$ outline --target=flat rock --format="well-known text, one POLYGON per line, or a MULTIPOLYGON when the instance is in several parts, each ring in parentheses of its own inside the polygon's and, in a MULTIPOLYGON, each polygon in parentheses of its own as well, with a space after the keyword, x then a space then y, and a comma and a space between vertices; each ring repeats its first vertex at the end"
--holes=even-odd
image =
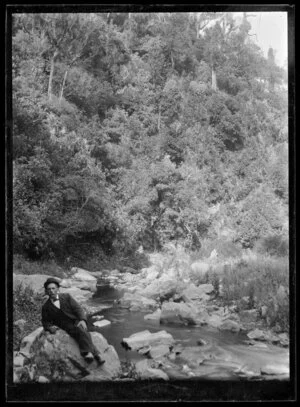
POLYGON ((159 321, 161 316, 161 309, 157 309, 156 311, 151 314, 148 314, 144 316, 144 319, 147 320, 155 320, 159 321))
POLYGON ((70 278, 65 279, 61 280, 60 285, 60 290, 62 289, 66 289, 77 288, 82 290, 86 290, 94 292, 96 292, 97 288, 97 279, 93 280, 86 280, 70 278))
POLYGON ((287 365, 269 364, 261 368, 261 373, 264 375, 289 375, 289 368, 287 365))
POLYGON ((95 315, 91 317, 92 321, 99 321, 104 319, 104 316, 102 315, 95 315))
POLYGON ((265 336, 264 332, 258 329, 254 329, 256 330, 250 331, 247 335, 247 336, 249 339, 258 340, 265 340, 265 336))
POLYGON ((170 346, 166 345, 158 345, 150 348, 149 355, 152 359, 157 359, 170 353, 170 346))
POLYGON ((37 382, 40 383, 48 383, 51 381, 44 376, 40 376, 37 378, 37 382))
POLYGON ((134 334, 127 338, 123 338, 122 344, 126 347, 133 350, 137 350, 144 347, 149 346, 165 345, 170 346, 174 343, 174 339, 170 334, 163 330, 158 332, 152 333, 148 330, 146 330, 134 334))
POLYGON ((94 322, 93 323, 94 326, 98 327, 102 327, 106 326, 111 325, 111 322, 109 320, 103 319, 102 320, 94 322))
POLYGON ((267 349, 269 348, 267 344, 262 342, 255 341, 253 345, 253 348, 256 349, 267 349))
POLYGON ((138 350, 139 353, 144 355, 148 354, 151 349, 151 346, 148 345, 148 346, 143 347, 139 349, 138 350))
POLYGON ((175 324, 186 325, 195 325, 199 322, 198 317, 199 316, 197 308, 191 304, 172 302, 168 302, 162 303, 160 322, 163 323, 175 324))

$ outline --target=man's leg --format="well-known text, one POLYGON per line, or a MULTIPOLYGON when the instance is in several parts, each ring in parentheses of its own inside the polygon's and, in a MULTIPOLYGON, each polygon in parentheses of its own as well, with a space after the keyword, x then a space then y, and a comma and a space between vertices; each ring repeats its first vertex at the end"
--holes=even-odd
POLYGON ((80 352, 82 356, 84 356, 90 353, 94 356, 97 361, 99 365, 103 364, 105 361, 101 359, 100 354, 97 349, 93 344, 91 335, 89 331, 85 331, 83 328, 75 326, 73 321, 65 321, 64 322, 60 321, 60 327, 64 330, 71 336, 75 339, 79 346, 80 352))
POLYGON ((93 354, 99 353, 98 352, 93 343, 92 340, 90 332, 86 331, 83 329, 79 327, 77 327, 73 325, 74 326, 68 326, 66 330, 69 334, 71 336, 75 339, 79 346, 80 351, 83 355, 90 352, 93 354))

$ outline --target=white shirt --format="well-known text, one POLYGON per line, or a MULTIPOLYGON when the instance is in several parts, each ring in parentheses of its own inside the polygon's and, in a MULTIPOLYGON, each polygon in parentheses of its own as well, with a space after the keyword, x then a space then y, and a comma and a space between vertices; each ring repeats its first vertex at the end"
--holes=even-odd
POLYGON ((55 297, 58 299, 54 300, 51 299, 52 303, 58 308, 60 308, 60 305, 59 296, 55 297))

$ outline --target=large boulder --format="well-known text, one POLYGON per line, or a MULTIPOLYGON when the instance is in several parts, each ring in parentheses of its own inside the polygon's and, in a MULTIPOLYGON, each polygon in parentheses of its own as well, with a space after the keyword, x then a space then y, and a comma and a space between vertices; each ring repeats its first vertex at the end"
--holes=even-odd
POLYGON ((174 339, 172 335, 163 330, 158 332, 152 333, 148 330, 146 330, 134 334, 127 338, 123 338, 122 342, 123 346, 129 349, 134 350, 138 350, 150 346, 166 345, 170 347, 174 344, 174 339))
POLYGON ((128 308, 133 311, 144 310, 153 310, 157 308, 157 304, 155 300, 136 293, 131 293, 125 292, 124 296, 119 300, 119 302, 120 306, 124 308, 128 308))
POLYGON ((218 328, 218 329, 224 331, 222 330, 227 330, 233 332, 239 332, 241 328, 241 326, 235 321, 228 319, 227 318, 218 328))
POLYGON ((139 292, 142 296, 153 299, 158 299, 161 301, 167 300, 173 296, 178 292, 182 290, 182 284, 175 279, 172 279, 167 276, 163 276, 160 278, 154 280, 142 290, 139 292))
POLYGON ((65 288, 61 287, 60 290, 61 293, 69 293, 78 303, 83 304, 88 300, 92 298, 93 297, 93 293, 92 292, 87 290, 83 290, 77 287, 65 288))
POLYGON ((75 267, 74 267, 70 270, 74 273, 71 278, 63 279, 60 283, 61 287, 66 288, 72 288, 74 287, 79 288, 83 290, 88 290, 94 292, 98 291, 97 290, 97 278, 87 271, 86 270, 75 267))
POLYGON ((262 331, 258 329, 256 329, 251 331, 247 334, 247 335, 249 339, 258 340, 263 340, 261 341, 265 340, 265 333, 262 331))
POLYGON ((33 343, 35 343, 41 335, 43 331, 43 327, 40 327, 38 328, 25 337, 23 338, 20 347, 20 352, 28 356, 30 355, 33 343))
POLYGON ((199 309, 194 304, 190 304, 173 302, 166 302, 162 304, 160 322, 163 323, 176 324, 189 325, 206 324, 206 320, 208 316, 207 312, 203 310, 199 309))
POLYGON ((145 279, 148 283, 151 282, 158 277, 159 273, 156 266, 153 265, 148 268, 146 268, 142 269, 141 276, 145 278, 145 279))
POLYGON ((195 284, 191 283, 187 288, 183 290, 181 297, 186 302, 190 302, 195 300, 206 301, 210 299, 209 293, 210 295, 214 290, 212 284, 202 284, 197 287, 195 284))
POLYGON ((208 325, 214 327, 214 328, 218 328, 222 325, 223 321, 223 319, 220 315, 214 314, 211 315, 210 314, 206 320, 206 321, 208 325))
POLYGON ((77 267, 73 267, 71 270, 72 274, 73 272, 72 278, 73 280, 82 281, 93 281, 98 280, 88 271, 77 267))
POLYGON ((151 314, 148 314, 144 316, 144 319, 147 320, 151 320, 160 321, 161 313, 161 309, 157 309, 156 311, 151 314))
POLYGON ((119 358, 113 346, 109 345, 104 337, 99 332, 91 332, 93 342, 96 347, 105 361, 105 364, 99 367, 96 361, 88 364, 81 355, 79 349, 77 342, 64 331, 59 330, 53 335, 40 328, 39 334, 35 336, 35 340, 28 345, 28 339, 25 346, 21 345, 21 349, 26 347, 30 354, 29 361, 31 366, 35 366, 35 379, 41 376, 50 381, 75 381, 80 380, 87 376, 96 376, 98 380, 109 380, 118 376, 120 372, 121 367, 119 358))
POLYGON ((151 361, 150 361, 146 359, 140 361, 135 364, 135 367, 138 378, 143 379, 158 379, 169 380, 169 378, 167 374, 160 369, 153 367, 152 366, 151 361))
POLYGON ((60 284, 61 287, 64 288, 78 288, 82 290, 87 290, 92 292, 96 292, 97 290, 97 279, 93 281, 87 280, 89 281, 74 280, 73 278, 69 278, 67 279, 63 279, 60 284))

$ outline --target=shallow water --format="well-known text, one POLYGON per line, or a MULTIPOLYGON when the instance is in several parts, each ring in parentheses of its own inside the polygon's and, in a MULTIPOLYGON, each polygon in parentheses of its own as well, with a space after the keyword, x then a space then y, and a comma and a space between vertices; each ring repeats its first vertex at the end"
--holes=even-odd
POLYGON ((199 352, 212 350, 215 355, 220 355, 220 359, 214 357, 213 359, 205 361, 205 363, 197 368, 197 374, 209 378, 231 378, 235 377, 232 372, 237 369, 241 369, 247 373, 260 371, 260 368, 267 366, 272 366, 281 371, 286 372, 284 378, 286 378, 288 373, 289 353, 287 349, 280 348, 269 344, 265 350, 248 345, 244 342, 248 339, 245 333, 234 333, 226 331, 220 331, 215 328, 207 326, 200 327, 169 325, 161 324, 157 321, 144 319, 144 315, 148 314, 151 312, 132 311, 119 307, 115 301, 123 295, 122 291, 118 291, 108 284, 103 283, 98 289, 92 300, 93 305, 105 306, 110 308, 103 309, 99 314, 103 315, 105 319, 112 321, 110 325, 103 327, 94 327, 93 329, 103 334, 109 344, 113 345, 122 361, 136 361, 146 358, 135 351, 126 350, 121 344, 122 340, 135 333, 148 329, 151 333, 164 330, 171 334, 175 340, 177 344, 181 344, 185 347, 197 346, 199 352), (203 339, 208 345, 200 346, 196 343, 199 339, 203 339))

